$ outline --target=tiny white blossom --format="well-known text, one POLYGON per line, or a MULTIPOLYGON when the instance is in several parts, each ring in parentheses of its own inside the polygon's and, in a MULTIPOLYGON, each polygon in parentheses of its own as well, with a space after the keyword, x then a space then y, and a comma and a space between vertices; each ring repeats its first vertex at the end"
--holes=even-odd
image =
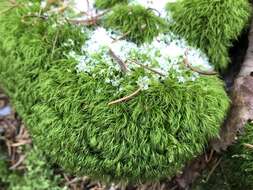
POLYGON ((44 0, 45 1, 41 1, 40 7, 43 9, 46 8, 47 2, 44 0))
POLYGON ((72 50, 71 50, 68 55, 68 56, 72 58, 76 58, 77 56, 76 52, 72 50))
POLYGON ((184 77, 180 76, 178 77, 177 78, 179 83, 185 83, 186 81, 186 79, 184 77))
POLYGON ((138 86, 143 90, 147 90, 149 87, 150 79, 146 76, 142 77, 139 77, 137 81, 138 86))
POLYGON ((28 2, 28 6, 31 6, 29 7, 33 6, 33 3, 32 2, 28 2))

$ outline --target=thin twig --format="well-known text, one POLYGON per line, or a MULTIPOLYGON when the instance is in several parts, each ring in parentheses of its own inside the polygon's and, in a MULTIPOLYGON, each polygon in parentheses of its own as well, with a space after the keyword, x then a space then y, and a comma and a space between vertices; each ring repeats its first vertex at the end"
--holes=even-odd
POLYGON ((129 70, 128 69, 125 63, 115 54, 111 48, 109 50, 109 54, 112 58, 120 67, 122 72, 125 73, 129 70))
POLYGON ((217 75, 217 72, 213 71, 203 71, 198 68, 191 66, 188 61, 186 57, 183 62, 188 69, 189 67, 189 69, 202 75, 210 75, 208 76, 213 75, 217 75))
POLYGON ((26 15, 22 16, 21 22, 22 20, 23 23, 27 23, 26 19, 30 17, 31 18, 38 18, 42 20, 46 20, 49 18, 46 16, 34 14, 28 14, 30 15, 26 15))
POLYGON ((20 142, 12 144, 11 143, 11 147, 17 147, 30 144, 33 142, 29 139, 30 140, 24 140, 20 142))
POLYGON ((204 71, 198 68, 192 66, 189 62, 187 58, 187 51, 185 54, 185 57, 183 61, 184 65, 191 70, 198 73, 202 75, 216 75, 219 74, 215 71, 204 71))
POLYGON ((145 65, 139 63, 135 60, 131 60, 130 62, 135 64, 139 66, 144 68, 145 69, 150 71, 163 77, 167 76, 166 75, 149 67, 145 65))
POLYGON ((153 8, 149 8, 151 7, 147 8, 148 11, 152 11, 158 13, 157 17, 158 15, 160 18, 161 14, 160 11, 156 10, 158 9, 153 8))
POLYGON ((252 144, 244 143, 244 146, 248 148, 253 149, 253 145, 252 144))
POLYGON ((130 31, 127 32, 123 34, 123 35, 118 38, 114 39, 115 40, 111 43, 115 43, 118 42, 118 41, 123 39, 128 35, 130 34, 130 31))
POLYGON ((10 2, 12 4, 17 4, 16 0, 8 0, 8 2, 10 2))
POLYGON ((10 170, 14 170, 19 166, 22 164, 26 157, 25 155, 21 155, 19 159, 14 165, 10 167, 10 170))
POLYGON ((208 163, 212 160, 214 154, 214 150, 212 149, 209 156, 206 160, 207 164, 208 163))
POLYGON ((135 96, 138 95, 141 90, 141 88, 139 88, 131 94, 122 98, 119 99, 111 102, 109 103, 108 104, 108 105, 112 105, 120 103, 127 101, 131 99, 135 96))
POLYGON ((67 182, 68 184, 70 181, 70 180, 68 176, 64 173, 63 176, 64 178, 67 182))
POLYGON ((88 26, 97 24, 97 23, 101 17, 105 15, 108 11, 105 11, 101 13, 94 16, 92 15, 87 15, 91 17, 90 18, 81 20, 77 19, 68 19, 68 23, 69 22, 73 24, 79 24, 86 25, 88 26))
POLYGON ((208 182, 211 176, 214 172, 215 170, 219 165, 222 159, 220 158, 217 162, 213 167, 207 177, 205 181, 208 182))
POLYGON ((86 176, 84 177, 77 177, 73 179, 68 182, 67 181, 67 185, 72 185, 70 184, 76 183, 82 181, 86 181, 90 178, 86 176))

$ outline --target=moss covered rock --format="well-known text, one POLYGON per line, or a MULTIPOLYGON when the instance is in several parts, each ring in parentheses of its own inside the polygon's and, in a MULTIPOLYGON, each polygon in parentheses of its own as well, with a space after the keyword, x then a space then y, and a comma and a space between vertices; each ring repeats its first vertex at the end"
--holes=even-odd
MULTIPOLYGON (((160 34, 151 40, 149 32, 135 35, 144 39, 150 39, 151 43, 139 45, 127 40, 118 40, 123 34, 118 31, 114 31, 115 23, 109 30, 93 27, 84 27, 72 25, 65 21, 58 15, 37 15, 41 10, 40 3, 22 0, 22 6, 7 12, 4 16, 0 16, 0 78, 1 84, 9 95, 17 110, 21 115, 28 126, 36 145, 50 156, 51 160, 74 174, 91 176, 102 179, 136 182, 150 180, 154 181, 173 176, 182 169, 185 163, 201 153, 207 144, 208 140, 218 136, 220 126, 226 114, 229 102, 221 80, 216 76, 202 75, 186 67, 185 59, 200 69, 212 69, 206 57, 199 51, 190 46, 178 36, 169 32, 160 34), (118 100, 124 96, 126 100, 111 104, 114 100, 118 100), (122 64, 126 66, 126 71, 122 72, 122 64)), ((152 23, 161 19, 155 19, 147 13, 152 23)))

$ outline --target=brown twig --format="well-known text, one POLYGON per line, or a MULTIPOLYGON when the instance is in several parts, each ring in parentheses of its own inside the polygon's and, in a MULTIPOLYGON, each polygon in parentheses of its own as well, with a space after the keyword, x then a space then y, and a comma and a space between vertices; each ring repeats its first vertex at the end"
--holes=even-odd
POLYGON ((131 60, 130 62, 135 64, 145 69, 150 71, 163 77, 167 76, 166 75, 149 67, 145 65, 139 63, 135 60, 131 60))
POLYGON ((108 105, 112 105, 120 103, 127 101, 131 99, 135 96, 138 95, 141 90, 141 88, 139 88, 131 94, 122 98, 119 99, 111 102, 109 103, 108 104, 108 105))
POLYGON ((18 168, 18 166, 20 166, 22 164, 26 157, 25 155, 21 155, 19 159, 14 165, 10 167, 10 170, 16 170, 14 169, 18 168))
POLYGON ((206 159, 206 162, 209 163, 212 159, 215 151, 212 149, 211 150, 211 151, 209 155, 206 159))
POLYGON ((250 149, 253 149, 253 145, 252 144, 244 143, 244 146, 250 149))
POLYGON ((129 70, 128 69, 125 63, 114 53, 112 49, 109 49, 109 54, 112 58, 120 67, 122 72, 125 73, 129 70))
POLYGON ((219 165, 222 159, 220 158, 212 168, 207 177, 205 181, 208 182, 210 178, 216 169, 219 165))
POLYGON ((28 140, 24 140, 17 143, 11 144, 11 147, 17 147, 30 144, 33 142, 29 139, 28 140))
POLYGON ((27 23, 26 19, 29 18, 38 18, 42 20, 47 20, 48 18, 49 17, 37 14, 30 14, 22 16, 21 20, 23 23, 27 23))
POLYGON ((184 65, 191 70, 198 73, 202 75, 217 75, 218 73, 214 71, 204 71, 196 67, 193 67, 189 62, 187 58, 187 54, 186 52, 186 56, 183 61, 184 65))
POLYGON ((115 43, 118 42, 118 41, 123 39, 128 35, 130 34, 130 31, 127 32, 123 34, 123 35, 116 39, 113 39, 115 40, 111 43, 115 43))
POLYGON ((158 15, 160 18, 161 14, 157 9, 153 8, 149 8, 151 7, 147 8, 148 11, 150 11, 158 13, 157 17, 158 15))
POLYGON ((69 23, 76 24, 86 25, 87 26, 96 25, 97 23, 101 18, 101 17, 105 15, 108 11, 105 11, 101 13, 94 16, 92 15, 87 15, 91 18, 81 20, 77 19, 67 19, 69 23))

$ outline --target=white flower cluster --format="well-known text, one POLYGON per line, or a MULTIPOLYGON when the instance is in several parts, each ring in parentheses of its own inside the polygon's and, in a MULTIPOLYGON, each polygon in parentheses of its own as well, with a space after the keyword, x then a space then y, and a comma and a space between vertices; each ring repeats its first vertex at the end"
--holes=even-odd
MULTIPOLYGON (((122 35, 118 32, 106 29, 98 26, 95 30, 85 29, 82 31, 90 37, 85 43, 82 48, 83 55, 78 55, 72 51, 68 54, 78 62, 76 67, 78 72, 85 72, 95 77, 95 75, 103 75, 105 78, 104 82, 118 88, 120 91, 124 88, 121 84, 124 79, 119 74, 121 69, 119 65, 112 57, 109 52, 110 49, 122 62, 126 64, 129 70, 128 75, 133 74, 136 69, 142 64, 145 74, 139 77, 136 83, 142 90, 147 90, 153 80, 163 80, 173 73, 173 77, 180 83, 196 80, 199 76, 199 74, 195 72, 188 72, 185 74, 188 69, 183 65, 183 61, 186 55, 187 57, 188 63, 195 67, 205 70, 213 70, 213 67, 209 63, 208 58, 199 50, 189 46, 185 40, 172 33, 162 34, 158 36, 149 44, 144 44, 140 46, 132 42, 122 39, 120 39, 122 35), (134 61, 138 61, 138 64, 130 63, 134 61), (106 64, 106 67, 101 67, 102 64, 106 64), (160 76, 156 74, 160 72, 160 76)), ((161 17, 170 20, 165 7, 168 2, 175 2, 178 0, 159 0, 159 3, 152 0, 130 0, 130 4, 139 4, 147 8, 150 8, 159 12, 161 17)), ((82 12, 97 12, 94 7, 94 0, 89 0, 89 2, 81 0, 74 0, 75 10, 82 12)), ((73 41, 69 40, 66 42, 71 45, 73 41)))
MULTIPOLYGON (((89 38, 83 46, 82 48, 84 55, 77 55, 73 52, 70 52, 69 56, 74 58, 78 61, 77 68, 78 72, 86 72, 93 75, 95 68, 100 65, 101 61, 107 64, 107 69, 101 69, 100 73, 107 73, 106 83, 110 83, 114 86, 121 87, 120 84, 122 79, 114 73, 119 73, 120 69, 119 65, 113 60, 109 53, 109 49, 113 51, 117 57, 125 63, 133 61, 134 60, 141 64, 160 73, 164 76, 162 77, 148 70, 144 70, 149 74, 145 76, 140 76, 136 83, 144 90, 146 90, 150 84, 150 80, 162 80, 166 78, 172 70, 176 74, 176 78, 180 84, 189 81, 193 81, 198 77, 198 73, 192 72, 190 76, 185 76, 184 72, 188 69, 182 65, 186 52, 188 61, 192 66, 207 70, 213 69, 211 65, 209 64, 208 59, 201 51, 187 45, 186 41, 181 39, 172 33, 162 34, 155 38, 152 43, 139 46, 132 42, 125 40, 114 40, 120 38, 120 35, 112 31, 108 31, 102 27, 98 27, 95 31, 85 31, 86 34, 89 33, 89 38)), ((130 70, 129 75, 140 65, 133 64, 126 64, 130 70)))

